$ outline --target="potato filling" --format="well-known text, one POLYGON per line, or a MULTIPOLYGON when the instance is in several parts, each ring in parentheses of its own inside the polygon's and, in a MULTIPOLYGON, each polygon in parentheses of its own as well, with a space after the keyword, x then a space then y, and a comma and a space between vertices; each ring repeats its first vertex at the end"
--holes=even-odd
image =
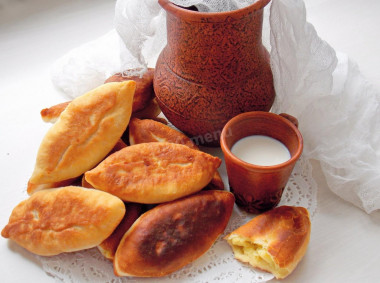
POLYGON ((267 271, 271 271, 276 269, 275 264, 271 256, 268 252, 265 247, 265 243, 252 243, 249 239, 245 239, 237 237, 235 237, 230 240, 232 245, 233 250, 236 258, 244 262, 246 262, 254 266, 267 271))

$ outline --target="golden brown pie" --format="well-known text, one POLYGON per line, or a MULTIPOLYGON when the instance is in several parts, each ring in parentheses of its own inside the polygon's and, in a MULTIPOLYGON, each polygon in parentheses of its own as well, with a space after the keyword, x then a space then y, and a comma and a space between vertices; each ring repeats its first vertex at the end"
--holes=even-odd
POLYGON ((112 261, 113 260, 118 246, 121 240, 124 235, 132 225, 139 217, 143 211, 143 205, 135 203, 125 203, 126 212, 123 219, 111 235, 100 244, 99 244, 98 248, 103 255, 108 259, 112 261))
POLYGON ((135 82, 131 81, 126 81, 119 83, 109 83, 101 86, 73 100, 62 113, 59 119, 49 130, 42 141, 37 156, 34 171, 29 181, 28 190, 29 195, 39 187, 35 185, 53 183, 77 177, 98 164, 110 151, 115 145, 122 135, 128 125, 131 114, 132 103, 135 87, 135 82))
POLYGON ((171 143, 163 143, 156 142, 152 143, 145 143, 129 146, 109 156, 95 168, 85 173, 85 180, 95 188, 106 191, 117 196, 125 201, 150 204, 166 202, 181 197, 191 194, 200 190, 209 183, 221 163, 220 159, 203 152, 191 149, 187 146, 171 143))
POLYGON ((186 145, 190 148, 198 150, 200 149, 193 143, 191 139, 184 134, 162 123, 149 119, 144 119, 132 118, 129 125, 129 141, 131 145, 136 144, 151 142, 167 142, 186 145))
POLYGON ((67 101, 69 102, 60 103, 51 107, 41 110, 41 116, 44 122, 55 123, 58 119, 60 115, 67 107, 71 101, 67 101))
MULTIPOLYGON (((136 76, 124 76, 119 73, 112 76, 105 81, 105 83, 114 82, 121 82, 125 81, 132 80, 136 82, 136 88, 132 106, 132 112, 142 112, 136 115, 144 116, 153 117, 152 113, 157 113, 157 109, 156 104, 151 102, 154 97, 153 85, 154 69, 149 68, 146 73, 144 73, 142 77, 136 76), (142 111, 146 107, 151 107, 146 112, 142 111)), ((55 123, 58 119, 60 115, 65 109, 71 101, 67 101, 41 110, 41 115, 42 119, 46 122, 55 123)), ((156 117, 161 112, 160 109, 156 117)))
POLYGON ((114 271, 117 276, 159 277, 167 275, 185 266, 201 256, 209 249, 224 230, 230 218, 234 204, 234 197, 230 192, 222 191, 203 191, 192 195, 159 205, 145 213, 137 220, 123 237, 117 250, 114 261, 114 271))
POLYGON ((208 183, 206 187, 204 187, 204 190, 225 190, 224 183, 219 172, 217 171, 216 171, 213 177, 209 183, 208 183))
POLYGON ((235 257, 239 260, 250 264, 254 267, 270 272, 278 279, 286 278, 295 268, 306 252, 310 236, 311 226, 308 210, 302 207, 281 206, 261 214, 228 235, 225 238, 232 247, 235 257))
POLYGON ((142 119, 155 119, 159 118, 157 117, 161 112, 161 110, 156 100, 157 99, 154 99, 149 101, 146 107, 139 111, 133 112, 132 115, 134 117, 142 119))
POLYGON ((2 231, 1 235, 14 241, 28 250, 36 254, 46 256, 56 255, 65 252, 72 252, 97 246, 111 234, 123 218, 125 211, 124 203, 119 198, 104 192, 98 190, 81 188, 81 187, 70 186, 66 187, 40 191, 35 193, 15 207, 9 219, 9 222, 2 231))
MULTIPOLYGON (((145 119, 143 120, 135 118, 131 118, 129 125, 129 140, 130 144, 135 144, 151 142, 168 142, 186 145, 190 148, 197 150, 200 150, 193 142, 189 137, 175 129, 168 126, 162 123, 149 119, 145 119)), ((224 190, 224 184, 218 171, 216 171, 215 174, 210 182, 204 189, 213 189, 224 190)))

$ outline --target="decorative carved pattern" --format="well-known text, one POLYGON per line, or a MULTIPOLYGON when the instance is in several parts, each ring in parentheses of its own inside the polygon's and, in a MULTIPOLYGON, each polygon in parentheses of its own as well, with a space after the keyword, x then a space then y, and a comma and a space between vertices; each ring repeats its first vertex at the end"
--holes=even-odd
MULTIPOLYGON (((243 112, 258 110, 269 111, 274 101, 275 94, 273 84, 273 79, 269 61, 269 54, 262 44, 263 2, 258 5, 251 5, 249 10, 245 9, 208 16, 204 13, 200 13, 177 7, 175 12, 167 11, 167 45, 161 53, 156 64, 154 86, 158 102, 167 118, 178 128, 191 136, 196 136, 212 134, 216 131, 221 131, 226 122, 233 117, 243 112)), ((205 144, 219 145, 219 139, 205 144)))
POLYGON ((230 190, 234 195, 236 204, 243 209, 248 212, 257 214, 268 210, 274 208, 281 200, 282 195, 285 188, 282 188, 282 189, 267 195, 266 198, 259 199, 255 199, 253 195, 249 194, 241 194, 234 191, 233 187, 230 186, 230 190))

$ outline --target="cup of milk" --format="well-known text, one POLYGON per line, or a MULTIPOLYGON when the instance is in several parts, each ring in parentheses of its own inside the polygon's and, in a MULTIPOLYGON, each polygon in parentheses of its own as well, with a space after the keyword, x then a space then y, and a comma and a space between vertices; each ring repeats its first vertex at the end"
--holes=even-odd
POLYGON ((303 139, 298 127, 298 121, 294 117, 287 114, 276 114, 268 112, 258 111, 254 111, 240 114, 231 119, 224 127, 222 132, 220 141, 225 160, 229 183, 230 190, 235 196, 235 200, 238 206, 251 213, 259 213, 270 209, 274 207, 280 202, 282 195, 296 162, 302 154, 303 146, 303 139))

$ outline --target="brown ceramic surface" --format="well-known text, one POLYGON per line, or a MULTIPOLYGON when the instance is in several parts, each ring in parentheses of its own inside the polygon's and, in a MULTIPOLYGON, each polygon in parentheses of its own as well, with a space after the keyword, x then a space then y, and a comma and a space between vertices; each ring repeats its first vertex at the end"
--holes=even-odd
POLYGON ((263 8, 271 0, 260 0, 246 8, 234 11, 218 13, 204 13, 188 10, 177 6, 166 0, 159 0, 160 5, 167 11, 167 44, 159 56, 155 71, 154 87, 158 103, 166 117, 178 128, 190 136, 198 138, 199 143, 210 145, 219 145, 219 138, 222 128, 228 120, 240 113, 256 110, 269 111, 273 103, 275 96, 272 73, 269 62, 269 54, 262 44, 262 32, 263 8))
MULTIPOLYGON (((274 207, 279 203, 284 189, 292 171, 303 150, 303 141, 302 136, 295 124, 288 119, 289 115, 277 115, 272 113, 259 111, 254 111, 238 115, 229 121, 224 128, 221 137, 221 146, 224 154, 230 187, 235 196, 237 204, 248 212, 255 213, 265 211, 274 207), (287 147, 291 155, 291 159, 281 164, 270 166, 264 166, 254 165, 243 161, 232 154, 230 150, 235 143, 239 140, 250 135, 263 135, 271 137, 280 141, 287 147)), ((295 122, 294 117, 290 116, 295 122)))

